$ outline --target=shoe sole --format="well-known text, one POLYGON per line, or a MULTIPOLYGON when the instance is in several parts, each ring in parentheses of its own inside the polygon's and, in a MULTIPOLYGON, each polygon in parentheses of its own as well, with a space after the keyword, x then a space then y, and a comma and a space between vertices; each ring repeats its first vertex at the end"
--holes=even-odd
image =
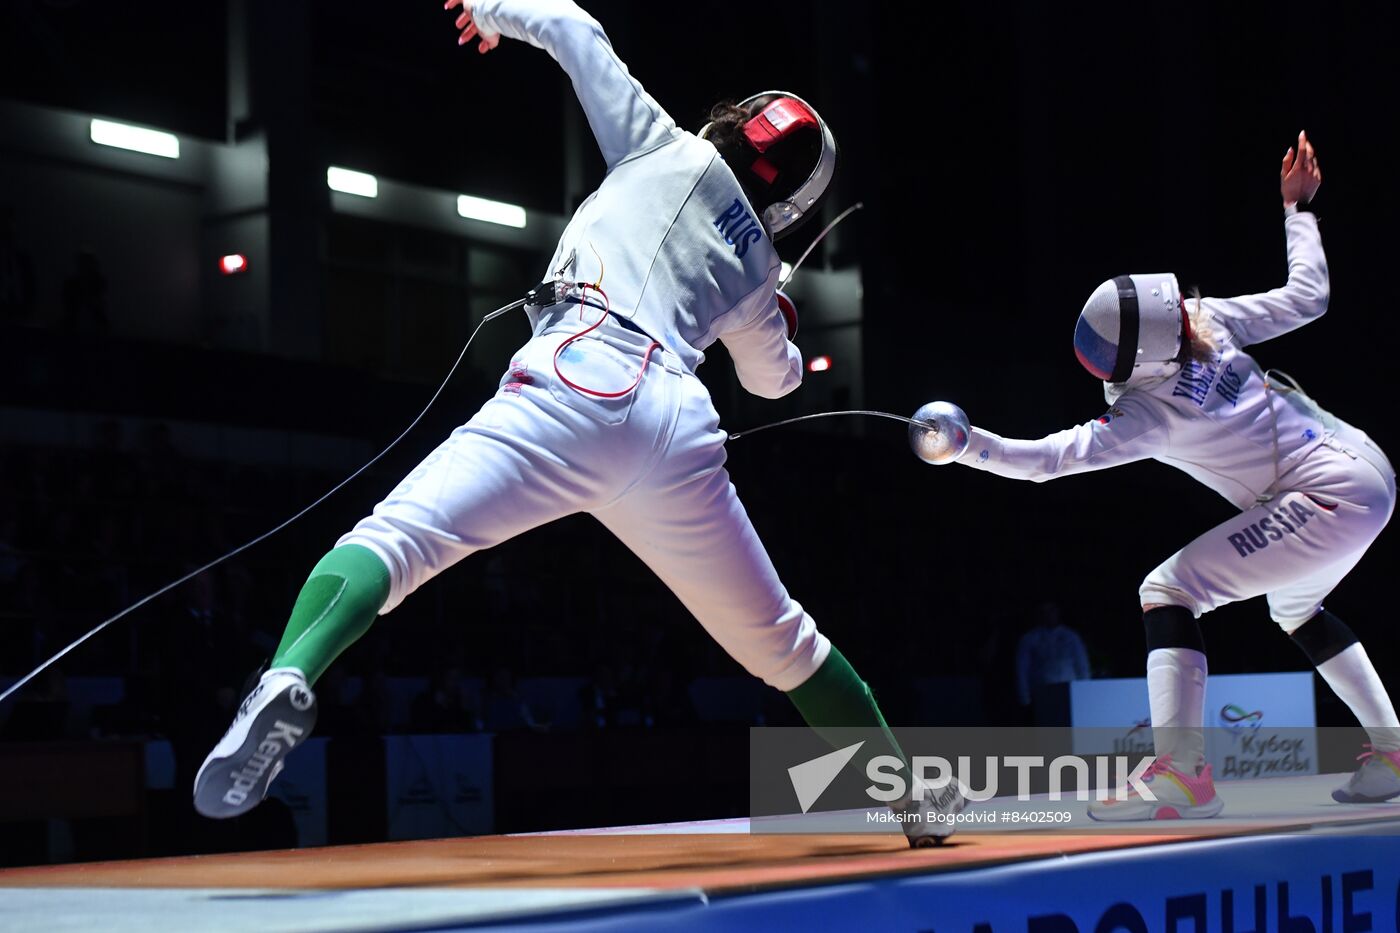
POLYGON ((1334 801, 1347 804, 1357 804, 1380 803, 1388 801, 1400 796, 1400 789, 1385 796, 1366 796, 1349 794, 1343 789, 1337 789, 1332 792, 1331 796, 1334 801))
POLYGON ((1098 822, 1143 822, 1164 820, 1213 818, 1223 811, 1223 801, 1217 796, 1205 804, 1194 806, 1178 806, 1167 803, 1153 804, 1145 814, 1140 810, 1133 810, 1134 816, 1107 816, 1097 815, 1092 807, 1088 811, 1088 816, 1098 822))
POLYGON ((957 827, 951 823, 936 823, 943 828, 940 832, 925 831, 916 835, 905 832, 906 838, 910 848, 923 848, 941 845, 950 837, 956 833, 957 827))
POLYGON ((908 841, 910 848, 917 849, 941 847, 952 834, 951 832, 942 836, 928 835, 916 837, 908 837, 908 841))
POLYGON ((304 709, 297 709, 290 699, 296 684, 288 684, 253 717, 243 740, 231 754, 207 758, 196 777, 194 792, 194 808, 203 816, 215 819, 227 819, 247 813, 263 800, 271 783, 283 769, 286 755, 306 740, 316 723, 317 707, 313 694, 311 704, 304 709))

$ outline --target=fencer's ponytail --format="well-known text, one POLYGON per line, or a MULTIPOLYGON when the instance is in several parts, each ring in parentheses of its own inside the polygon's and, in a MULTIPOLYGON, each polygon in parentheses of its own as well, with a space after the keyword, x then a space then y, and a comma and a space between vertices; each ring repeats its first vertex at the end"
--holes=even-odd
POLYGON ((1211 314, 1203 309, 1200 288, 1193 286, 1189 291, 1191 299, 1188 303, 1187 317, 1191 331, 1189 348, 1186 357, 1197 362, 1211 363, 1216 360, 1220 348, 1211 327, 1211 314))
POLYGON ((709 112, 709 123, 703 137, 711 142, 736 176, 752 204, 763 205, 768 203, 766 196, 768 186, 748 168, 760 154, 752 147, 744 136, 743 129, 751 117, 750 112, 731 101, 724 101, 714 105, 709 112))
POLYGON ((714 105, 710 110, 705 138, 712 142, 721 153, 734 152, 740 147, 751 149, 743 137, 742 128, 749 118, 749 114, 732 101, 724 101, 714 105))

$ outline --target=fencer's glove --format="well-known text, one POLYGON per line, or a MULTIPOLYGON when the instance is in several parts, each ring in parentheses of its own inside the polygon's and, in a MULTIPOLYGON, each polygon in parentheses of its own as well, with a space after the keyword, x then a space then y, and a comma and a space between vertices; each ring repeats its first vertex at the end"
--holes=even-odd
POLYGON ((794 339, 798 329, 798 317, 795 304, 789 296, 781 290, 777 290, 776 295, 779 308, 786 324, 787 336, 789 342, 794 339))

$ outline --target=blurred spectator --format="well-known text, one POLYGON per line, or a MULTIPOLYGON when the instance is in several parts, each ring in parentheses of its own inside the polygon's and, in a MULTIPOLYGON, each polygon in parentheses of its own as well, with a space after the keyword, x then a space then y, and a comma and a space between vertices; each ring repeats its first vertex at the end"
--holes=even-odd
POLYGON ((147 496, 157 499, 178 499, 182 497, 189 467, 184 461, 182 454, 173 441, 170 426, 163 422, 150 422, 142 428, 137 457, 147 485, 147 496))
POLYGON ((503 554, 498 549, 489 552, 484 562, 482 583, 484 610, 494 616, 503 617, 510 612, 510 588, 509 571, 503 554))
POLYGON ((983 682, 982 697, 983 708, 990 722, 1008 724, 1016 722, 1028 711, 1019 704, 1016 687, 1017 632, 1003 615, 984 615, 975 621, 971 629, 981 635, 975 649, 975 665, 972 669, 981 674, 983 682))
POLYGON ((1029 706, 1035 689, 1041 686, 1090 678, 1090 672, 1087 653, 1083 641, 1074 630, 1062 622, 1059 607, 1053 602, 1047 601, 1036 607, 1032 626, 1021 638, 1018 644, 1016 662, 1018 699, 1022 706, 1029 706))
POLYGON ((158 735, 161 731, 158 714, 160 709, 160 692, 158 679, 153 673, 131 675, 126 680, 126 686, 121 700, 114 704, 98 706, 92 710, 91 733, 94 738, 105 738, 158 735))
POLYGON ((316 734, 322 737, 354 736, 368 734, 369 726, 363 717, 354 688, 356 684, 346 672, 345 665, 332 665, 318 681, 316 687, 318 710, 316 734))
POLYGON ((49 741, 66 738, 69 703, 66 681, 61 671, 55 667, 51 667, 26 687, 16 699, 0 738, 13 741, 49 741))
POLYGON ((614 719, 618 696, 616 679, 611 666, 605 663, 599 663, 595 667, 592 679, 579 690, 579 697, 583 725, 587 728, 603 729, 615 724, 614 719))
MULTIPOLYGON (((53 614, 52 587, 47 586, 41 569, 35 560, 21 560, 14 577, 14 609, 30 619, 42 618, 53 614)), ((35 650, 39 647, 35 641, 35 650)))
POLYGON ((526 701, 516 687, 514 674, 507 668, 501 667, 494 672, 484 697, 485 723, 489 731, 498 732, 527 728, 537 731, 545 731, 548 725, 539 722, 526 701))
POLYGON ((126 560, 131 554, 126 528, 130 525, 113 510, 101 509, 94 514, 92 522, 92 535, 83 548, 85 560, 91 564, 89 571, 94 592, 94 608, 115 611, 130 598, 126 560))
POLYGON ((686 727, 696 723, 696 715, 688 690, 669 665, 661 664, 653 667, 644 697, 643 724, 650 728, 686 727))
MULTIPOLYGON (((234 602, 225 598, 221 587, 227 580, 213 572, 204 572, 196 576, 181 586, 156 609, 159 626, 148 625, 139 642, 144 660, 152 661, 163 670, 165 679, 191 690, 203 690, 210 684, 237 686, 266 656, 259 654, 244 619, 230 607, 234 602)), ((173 571, 183 574, 195 568, 185 564, 173 571)))
POLYGON ((89 251, 80 251, 74 255, 74 271, 63 283, 64 327, 69 330, 90 329, 97 332, 105 332, 108 327, 106 304, 107 281, 101 270, 100 262, 95 254, 89 251))
POLYGON ((20 248, 16 239, 14 210, 9 204, 0 208, 0 321, 25 322, 30 316, 34 302, 34 274, 32 261, 28 254, 20 248))
POLYGON ((18 520, 11 516, 2 516, 0 520, 0 605, 9 606, 14 604, 13 597, 21 568, 25 561, 19 551, 18 542, 18 520))
POLYGON ((104 419, 96 424, 93 429, 94 450, 89 457, 96 495, 110 502, 128 502, 135 493, 136 464, 131 454, 126 448, 125 429, 122 422, 114 419, 104 419))
POLYGON ((389 689, 387 676, 383 670, 375 670, 366 679, 357 701, 356 706, 359 721, 367 727, 371 734, 387 735, 393 733, 399 725, 393 721, 393 709, 392 696, 389 689))
POLYGON ((461 671, 455 667, 447 667, 436 672, 431 679, 427 690, 414 699, 411 714, 413 731, 435 733, 464 733, 480 731, 481 725, 474 711, 469 708, 464 694, 461 671))

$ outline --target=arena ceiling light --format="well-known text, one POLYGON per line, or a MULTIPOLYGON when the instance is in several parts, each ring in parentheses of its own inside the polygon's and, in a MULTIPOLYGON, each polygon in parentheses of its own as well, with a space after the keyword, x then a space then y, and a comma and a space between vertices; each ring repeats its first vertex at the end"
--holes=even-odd
POLYGON ((328 187, 335 191, 375 199, 378 195, 378 182, 374 175, 369 174, 338 167, 328 167, 327 172, 327 181, 328 187))
POLYGON ((459 195, 457 202, 457 209, 460 216, 464 218, 517 228, 524 228, 526 224, 526 212, 523 207, 501 202, 464 195, 459 195))
POLYGON ((179 140, 174 134, 107 120, 93 118, 90 123, 90 139, 97 144, 173 159, 179 159, 179 140))

